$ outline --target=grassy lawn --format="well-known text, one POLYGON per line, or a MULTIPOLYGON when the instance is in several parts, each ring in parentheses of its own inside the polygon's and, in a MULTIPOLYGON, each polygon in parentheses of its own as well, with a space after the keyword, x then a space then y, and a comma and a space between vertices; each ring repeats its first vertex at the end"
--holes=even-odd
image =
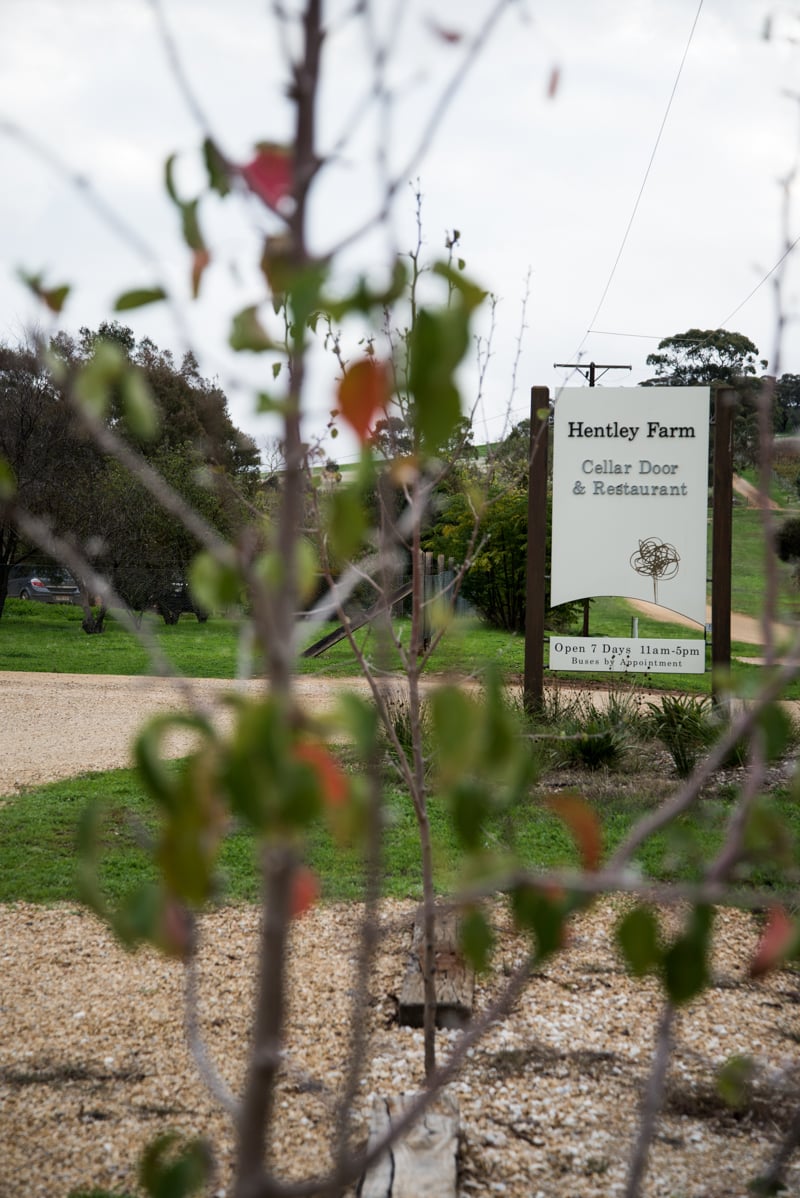
MULTIPOLYGON (((49 671, 58 673, 138 675, 150 672, 146 651, 136 638, 110 615, 102 636, 86 636, 80 628, 82 614, 79 608, 28 604, 9 599, 0 623, 0 670, 49 671)), ((239 627, 234 620, 214 616, 202 625, 189 613, 174 626, 166 626, 156 617, 146 617, 149 629, 176 670, 190 677, 234 678, 236 672, 239 627)), ((460 618, 446 631, 428 670, 465 675, 476 673, 492 662, 510 681, 521 679, 524 668, 524 638, 489 628, 477 619, 460 618)), ((633 609, 622 599, 600 598, 591 603, 590 628, 593 636, 630 637, 633 609)), ((345 639, 318 658, 299 660, 299 674, 343 678, 359 673, 357 661, 345 639)), ((700 693, 709 693, 710 674, 663 677, 635 676, 637 685, 665 689, 676 687, 700 693)), ((692 637, 692 631, 678 624, 664 623, 639 615, 639 635, 644 638, 692 637)), ((355 635, 367 657, 376 658, 379 644, 369 625, 355 635)), ((619 675, 562 673, 553 677, 608 683, 619 675)), ((735 644, 734 655, 758 656, 758 646, 735 644)), ((398 620, 395 627, 406 645, 410 639, 409 621, 398 620)), ((737 673, 758 675, 758 666, 736 666, 737 673)), ((330 625, 308 636, 305 644, 330 630, 330 625)), ((401 667, 396 654, 389 662, 390 669, 401 667)))
MULTIPOLYGON (((136 637, 127 631, 111 614, 107 618, 102 635, 87 636, 81 629, 82 610, 73 606, 35 604, 8 599, 0 622, 0 670, 47 671, 60 673, 138 675, 150 672, 147 653, 136 637)), ((182 616, 178 624, 168 628, 158 617, 149 615, 145 618, 160 647, 177 669, 191 677, 233 677, 236 670, 237 629, 230 621, 212 618, 205 624, 199 623, 193 615, 182 616)))
MULTIPOLYGON (((8 599, 0 624, 0 670, 136 675, 151 672, 146 651, 111 615, 101 636, 85 636, 80 627, 82 616, 80 608, 39 605, 8 599)), ((234 678, 236 672, 239 627, 235 621, 215 616, 202 625, 190 614, 183 615, 177 625, 167 626, 155 615, 144 616, 149 629, 176 670, 190 677, 234 678)), ((509 679, 521 678, 524 667, 524 638, 493 630, 474 620, 456 620, 445 636, 430 667, 434 671, 470 675, 490 662, 499 665, 509 679)), ((733 610, 758 618, 763 606, 763 537, 760 513, 737 504, 734 509, 733 550, 733 610)), ((633 609, 624 599, 598 598, 591 603, 590 626, 591 636, 630 637, 633 609)), ((342 641, 317 659, 300 659, 297 672, 345 678, 359 671, 348 642, 342 641)), ((679 687, 690 692, 708 693, 711 679, 708 674, 662 677, 636 676, 637 684, 657 688, 679 687)), ((638 614, 640 637, 685 638, 700 636, 700 632, 675 623, 661 623, 638 614)), ((791 581, 789 567, 779 563, 781 582, 781 615, 786 618, 800 613, 800 593, 791 581)), ((374 633, 367 626, 356 635, 367 656, 377 656, 378 648, 374 633)), ((565 680, 606 681, 619 675, 562 674, 565 680)), ((733 656, 757 657, 758 646, 734 643, 733 656)), ((743 678, 757 673, 758 667, 735 666, 743 678)), ((398 621, 398 631, 408 644, 408 622, 398 621)), ((331 629, 331 625, 308 635, 305 645, 331 629)), ((399 661, 389 662, 390 668, 399 667, 399 661)), ((787 697, 800 697, 799 689, 787 697)), ((778 521, 786 513, 776 513, 778 521)))
MULTIPOLYGON (((734 516, 733 536, 732 607, 733 611, 758 618, 763 611, 764 577, 765 569, 763 524, 761 514, 756 510, 745 508, 736 508, 734 516)), ((800 593, 791 578, 791 567, 785 563, 777 562, 780 583, 779 604, 779 616, 784 619, 795 618, 800 614, 800 593)), ((775 517, 778 524, 792 512, 775 512, 775 517)))
MULTIPOLYGON (((101 836, 101 876, 104 893, 112 901, 152 874, 140 842, 153 826, 153 812, 133 771, 120 770, 83 776, 36 789, 0 802, 0 902, 23 901, 49 903, 74 900, 76 889, 75 839, 78 816, 89 803, 101 803, 104 813, 101 836)), ((570 835, 542 801, 543 785, 512 809, 488 821, 484 832, 487 847, 498 859, 511 852, 525 867, 544 868, 578 865, 570 835)), ((693 878, 700 861, 707 860, 719 845, 735 798, 723 790, 705 800, 702 808, 647 844, 638 857, 644 874, 660 880, 693 878)), ((383 892, 390 897, 421 897, 420 850, 411 803, 397 788, 387 791, 387 828, 384 843, 383 892)), ((643 775, 637 782, 604 770, 585 774, 583 791, 602 823, 606 848, 610 850, 626 835, 633 822, 656 804, 643 775)), ((321 879, 323 900, 350 900, 363 896, 363 870, 358 852, 335 841, 321 824, 310 831, 308 861, 321 879)), ((243 831, 227 837, 221 858, 222 902, 252 902, 259 898, 254 837, 243 831)), ((430 810, 439 885, 444 891, 455 878, 461 853, 443 800, 432 798, 430 810)), ((786 789, 771 796, 772 807, 795 840, 795 857, 800 843, 800 807, 786 789)), ((752 878, 760 885, 770 886, 778 877, 766 866, 752 878)))

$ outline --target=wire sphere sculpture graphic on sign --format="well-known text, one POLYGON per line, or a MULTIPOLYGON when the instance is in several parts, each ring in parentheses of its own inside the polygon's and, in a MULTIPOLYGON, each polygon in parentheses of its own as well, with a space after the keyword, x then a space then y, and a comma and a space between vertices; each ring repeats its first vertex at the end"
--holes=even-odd
POLYGON ((630 556, 630 565, 637 574, 652 578, 653 586, 654 603, 658 604, 658 582, 667 581, 675 577, 679 570, 680 556, 673 544, 651 537, 644 540, 639 540, 638 549, 630 556))

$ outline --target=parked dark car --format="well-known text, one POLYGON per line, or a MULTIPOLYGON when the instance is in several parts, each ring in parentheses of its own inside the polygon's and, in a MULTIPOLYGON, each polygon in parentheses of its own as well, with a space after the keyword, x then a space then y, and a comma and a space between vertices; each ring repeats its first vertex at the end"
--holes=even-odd
POLYGON ((38 601, 46 603, 79 603, 79 587, 73 576, 64 568, 58 565, 20 564, 12 567, 9 575, 7 597, 38 601))

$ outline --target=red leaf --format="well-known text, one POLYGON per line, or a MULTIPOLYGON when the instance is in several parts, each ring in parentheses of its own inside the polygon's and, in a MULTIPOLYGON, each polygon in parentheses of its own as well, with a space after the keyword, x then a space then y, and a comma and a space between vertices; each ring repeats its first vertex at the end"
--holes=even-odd
POLYGON ((558 66, 554 66, 551 70, 548 82, 547 91, 547 98, 552 99, 556 97, 560 82, 560 69, 558 66))
POLYGON ((340 807, 345 803, 348 795, 348 783, 346 775, 325 746, 314 742, 306 742, 296 745, 294 752, 296 758, 312 767, 316 772, 325 803, 332 807, 340 807))
POLYGON ((192 273, 191 277, 192 285, 192 296, 196 299, 199 293, 202 276, 210 261, 210 253, 204 249, 200 249, 193 252, 192 261, 192 273))
POLYGON ((795 925, 782 906, 774 906, 770 910, 766 926, 763 932, 748 972, 752 978, 762 976, 780 964, 791 949, 796 936, 795 925))
POLYGON ((371 423, 379 411, 385 409, 390 397, 389 375, 386 365, 371 357, 366 357, 349 367, 339 386, 338 397, 339 409, 342 415, 356 433, 363 445, 367 441, 371 423))
POLYGON ((460 31, 450 28, 446 28, 431 19, 427 22, 433 34, 441 40, 449 44, 457 44, 463 40, 463 35, 460 31))
POLYGON ((547 804, 562 820, 570 830, 578 848, 583 868, 588 871, 595 871, 600 863, 602 852, 602 829, 597 816, 587 802, 577 795, 556 795, 548 798, 547 804))
POLYGON ((241 168, 241 174, 250 188, 271 209, 278 210, 282 200, 291 195, 293 184, 293 156, 287 148, 263 142, 257 148, 256 158, 241 168))
POLYGON ((291 918, 301 917, 314 905, 319 897, 320 888, 318 879, 311 869, 306 866, 300 866, 293 875, 291 883, 290 906, 290 914, 291 918))

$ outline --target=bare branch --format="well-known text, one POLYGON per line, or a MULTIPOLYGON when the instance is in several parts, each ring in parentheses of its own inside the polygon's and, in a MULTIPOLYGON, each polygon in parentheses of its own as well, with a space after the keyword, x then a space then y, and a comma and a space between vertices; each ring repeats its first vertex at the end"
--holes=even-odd
POLYGON ((769 1195, 776 1194, 786 1189, 784 1178, 785 1170, 791 1158, 800 1146, 800 1107, 797 1107, 787 1130, 765 1174, 759 1178, 756 1184, 753 1188, 754 1192, 769 1195))
POLYGON ((162 0, 149 0, 155 19, 158 31, 172 76, 178 86, 189 111, 200 129, 206 136, 211 136, 211 124, 199 100, 197 94, 191 86, 175 41, 165 15, 162 0))
POLYGON ((645 1172, 649 1150, 655 1130, 657 1118, 662 1105, 664 1084, 672 1046, 672 1031, 676 1009, 669 1001, 664 1007, 658 1028, 656 1044, 651 1071, 641 1109, 639 1127, 630 1164, 624 1198, 638 1198, 645 1172))
POLYGON ((16 141, 37 158, 54 174, 74 189, 105 225, 109 228, 141 258, 160 272, 161 267, 159 259, 153 249, 141 236, 137 228, 122 219, 117 211, 102 198, 87 176, 75 170, 51 148, 17 123, 0 114, 0 133, 16 141))
POLYGON ((388 216, 396 193, 413 174, 429 149, 452 101, 464 82, 471 68, 484 48, 500 19, 513 0, 496 0, 481 27, 472 40, 466 53, 436 102, 416 146, 405 164, 387 184, 380 208, 361 225, 344 236, 330 251, 330 256, 334 256, 363 237, 368 232, 385 221, 388 216))
MULTIPOLYGON (((199 1073, 208 1090, 225 1111, 235 1119, 239 1118, 239 1107, 234 1096, 216 1068, 210 1057, 200 1029, 198 1009, 199 1001, 196 947, 190 955, 185 966, 184 1006, 184 1024, 188 1044, 199 1073)), ((193 936, 197 936, 196 923, 193 936)))

